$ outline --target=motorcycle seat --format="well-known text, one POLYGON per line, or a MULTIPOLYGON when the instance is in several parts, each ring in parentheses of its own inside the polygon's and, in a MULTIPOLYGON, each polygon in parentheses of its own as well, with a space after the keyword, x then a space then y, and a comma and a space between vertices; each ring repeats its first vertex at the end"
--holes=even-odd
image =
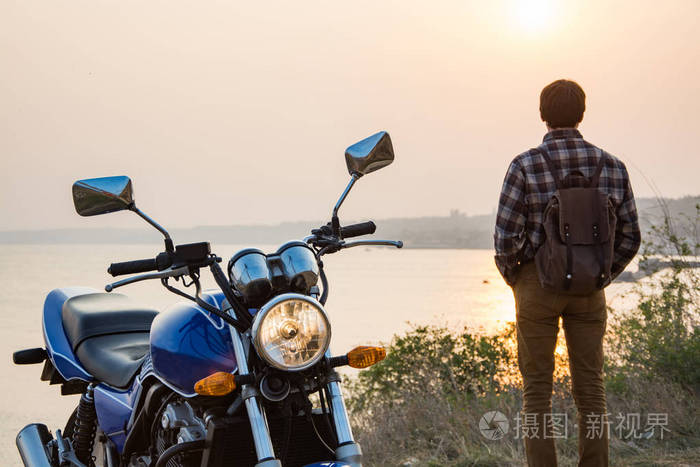
POLYGON ((75 351, 76 356, 85 369, 94 376, 97 381, 103 382, 115 388, 125 389, 129 387, 133 378, 138 372, 149 350, 149 333, 145 332, 139 333, 128 333, 109 335, 96 337, 85 340, 75 351))
POLYGON ((74 352, 82 366, 99 381, 118 388, 126 388, 136 374, 149 350, 149 335, 151 323, 157 314, 157 310, 137 304, 125 295, 113 293, 91 293, 70 298, 63 303, 62 318, 64 330, 74 352))

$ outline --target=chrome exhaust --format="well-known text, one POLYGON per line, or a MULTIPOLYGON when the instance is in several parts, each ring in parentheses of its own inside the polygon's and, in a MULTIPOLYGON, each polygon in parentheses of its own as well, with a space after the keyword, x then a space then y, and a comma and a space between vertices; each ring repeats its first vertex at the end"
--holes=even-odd
POLYGON ((47 445, 54 439, 44 424, 33 423, 26 426, 19 432, 16 438, 16 444, 25 467, 57 467, 51 461, 51 450, 47 445))

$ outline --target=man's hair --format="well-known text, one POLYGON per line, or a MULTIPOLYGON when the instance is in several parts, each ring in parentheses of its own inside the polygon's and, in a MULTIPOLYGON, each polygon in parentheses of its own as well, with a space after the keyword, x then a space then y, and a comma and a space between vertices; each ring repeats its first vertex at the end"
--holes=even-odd
POLYGON ((541 117, 547 124, 551 128, 573 127, 582 120, 585 109, 585 94, 583 90, 576 82, 568 80, 560 79, 546 86, 542 91, 540 95, 540 111, 541 117))

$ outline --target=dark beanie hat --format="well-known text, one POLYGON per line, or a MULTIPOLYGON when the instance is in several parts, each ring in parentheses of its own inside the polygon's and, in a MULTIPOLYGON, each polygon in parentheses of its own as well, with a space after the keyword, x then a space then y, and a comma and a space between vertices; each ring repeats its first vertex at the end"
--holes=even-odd
POLYGON ((542 91, 540 97, 540 110, 541 118, 548 124, 550 128, 573 127, 582 120, 585 109, 585 94, 583 90, 576 82, 568 80, 560 79, 546 86, 542 91))

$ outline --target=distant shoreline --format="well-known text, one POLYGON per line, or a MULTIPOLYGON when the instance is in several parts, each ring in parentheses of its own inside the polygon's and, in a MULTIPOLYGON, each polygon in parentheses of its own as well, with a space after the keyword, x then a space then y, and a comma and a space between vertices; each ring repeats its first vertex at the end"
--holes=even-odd
MULTIPOLYGON (((403 240, 406 249, 463 249, 492 250, 495 219, 495 214, 470 216, 455 209, 447 216, 379 219, 375 221, 377 228, 376 233, 366 238, 403 240)), ((326 222, 318 220, 284 222, 273 225, 218 225, 168 229, 175 243, 187 243, 201 241, 208 241, 213 244, 279 244, 292 239, 302 239, 314 229, 326 222)), ((153 244, 162 242, 162 236, 145 224, 138 228, 107 228, 103 227, 0 231, 0 244, 153 244)), ((684 214, 693 216, 700 201, 700 196, 689 196, 677 199, 640 198, 636 200, 642 231, 647 233, 653 225, 658 225, 663 221, 664 209, 672 219, 684 214)), ((342 224, 347 225, 368 219, 342 219, 342 224)))
MULTIPOLYGON (((156 241, 141 241, 137 242, 119 241, 23 241, 4 241, 0 239, 0 246, 31 246, 42 245, 46 246, 61 245, 149 245, 156 244, 160 245, 161 241, 157 238, 156 241)), ((493 250, 493 247, 467 247, 447 245, 416 245, 404 244, 403 249, 418 250, 493 250)), ((210 241, 210 243, 242 245, 247 244, 257 245, 264 244, 276 245, 281 244, 291 239, 287 239, 276 242, 256 242, 234 241, 220 241, 216 242, 210 241)), ((380 248, 386 248, 395 249, 389 246, 380 248)))

